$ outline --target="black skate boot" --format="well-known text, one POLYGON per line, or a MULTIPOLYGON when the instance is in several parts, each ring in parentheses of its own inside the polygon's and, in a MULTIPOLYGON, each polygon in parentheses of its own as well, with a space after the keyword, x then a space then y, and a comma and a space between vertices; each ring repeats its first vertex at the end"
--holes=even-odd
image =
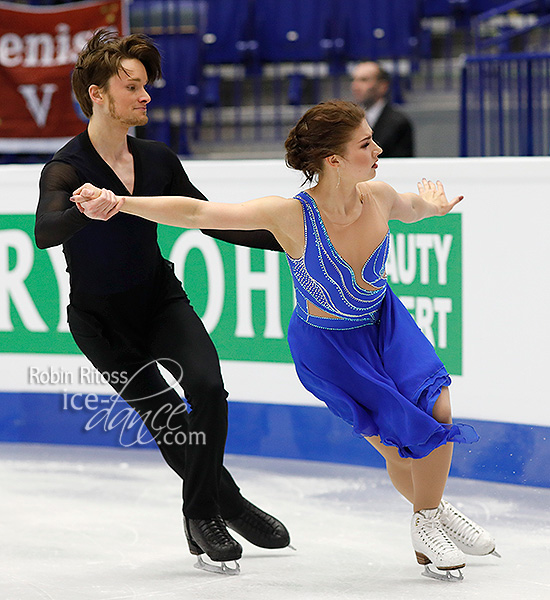
POLYGON ((225 574, 237 574, 241 571, 237 562, 234 569, 226 565, 227 561, 236 561, 242 557, 242 546, 231 537, 221 516, 217 515, 209 519, 190 519, 184 516, 184 528, 190 553, 199 557, 194 567, 208 571, 225 574), (221 562, 221 565, 213 565, 204 562, 201 555, 206 553, 212 561, 221 562))
POLYGON ((269 549, 284 548, 290 545, 290 538, 289 533, 285 526, 279 520, 265 512, 248 501, 244 498, 244 509, 240 516, 233 519, 226 519, 227 526, 256 546, 269 549))

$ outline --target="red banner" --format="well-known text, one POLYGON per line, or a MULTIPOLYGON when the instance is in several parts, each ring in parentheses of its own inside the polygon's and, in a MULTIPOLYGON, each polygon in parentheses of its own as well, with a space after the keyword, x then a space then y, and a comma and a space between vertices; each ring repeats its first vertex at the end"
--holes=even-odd
POLYGON ((0 105, 0 150, 11 147, 16 151, 34 150, 45 138, 65 138, 74 136, 84 129, 83 115, 78 116, 70 84, 70 76, 79 52, 96 29, 106 27, 125 33, 127 29, 126 24, 124 0, 111 0, 95 2, 80 2, 48 7, 24 6, 0 2, 0 88, 2 92, 2 101, 0 105))

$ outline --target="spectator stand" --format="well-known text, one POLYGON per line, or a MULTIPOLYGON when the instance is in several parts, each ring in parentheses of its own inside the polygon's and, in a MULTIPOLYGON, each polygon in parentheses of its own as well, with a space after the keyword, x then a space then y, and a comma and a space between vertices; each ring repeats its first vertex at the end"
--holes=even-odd
POLYGON ((472 33, 474 40, 475 53, 492 52, 504 53, 533 51, 548 46, 548 26, 550 22, 550 0, 514 0, 502 3, 476 15, 472 20, 472 33))
POLYGON ((305 108, 324 99, 349 96, 349 68, 355 61, 384 59, 392 71, 401 76, 394 78, 393 100, 402 101, 401 81, 410 75, 410 57, 417 47, 416 29, 418 24, 417 3, 409 0, 390 0, 383 2, 372 0, 343 0, 337 3, 318 0, 210 0, 207 30, 204 37, 203 104, 197 117, 201 125, 199 142, 250 142, 281 141, 291 125, 305 108))
POLYGON ((550 105, 548 101, 550 86, 550 56, 548 52, 548 26, 550 22, 550 2, 546 0, 512 0, 491 8, 475 16, 472 21, 472 31, 476 54, 466 58, 462 69, 461 86, 461 156, 526 156, 547 155, 550 151, 550 105))
POLYGON ((203 37, 206 30, 208 3, 202 0, 134 0, 131 5, 130 16, 130 28, 133 33, 144 33, 152 37, 159 49, 163 60, 163 78, 149 90, 152 98, 149 123, 140 134, 162 141, 170 146, 180 154, 185 155, 190 153, 187 126, 187 113, 194 110, 202 103, 200 81, 202 70, 203 37))
MULTIPOLYGON (((547 48, 547 25, 550 20, 550 0, 399 0, 340 0, 336 2, 319 0, 138 0, 130 3, 130 23, 132 32, 143 32, 153 37, 162 52, 164 77, 151 91, 150 123, 137 134, 162 140, 183 155, 209 147, 236 145, 249 151, 257 144, 275 143, 278 149, 290 126, 306 108, 322 100, 334 97, 349 97, 349 70, 360 60, 379 60, 393 75, 393 102, 401 102, 406 90, 454 89, 466 51, 495 53, 514 49, 547 48), (442 62, 445 74, 434 73, 434 66, 442 62)), ((496 67, 471 59, 463 77, 463 119, 473 119, 473 91, 496 67), (478 83, 473 73, 476 68, 480 74, 478 83)), ((494 108, 491 118, 481 116, 482 105, 477 106, 477 121, 493 122, 498 111, 507 112, 508 105, 494 108)), ((506 83, 491 81, 486 89, 479 88, 476 98, 483 96, 486 104, 490 90, 506 83)), ((463 144, 463 152, 470 152, 472 133, 463 144)), ((55 4, 55 0, 32 0, 32 4, 55 4)), ((501 72, 514 71, 510 63, 502 63, 501 72)), ((544 76, 537 66, 534 81, 544 76)), ((470 131, 470 126, 464 121, 463 129, 470 131)), ((517 80, 527 82, 526 74, 517 80)))
POLYGON ((542 156, 550 154, 550 54, 508 54, 510 55, 468 57, 463 68, 461 98, 461 156, 542 156))

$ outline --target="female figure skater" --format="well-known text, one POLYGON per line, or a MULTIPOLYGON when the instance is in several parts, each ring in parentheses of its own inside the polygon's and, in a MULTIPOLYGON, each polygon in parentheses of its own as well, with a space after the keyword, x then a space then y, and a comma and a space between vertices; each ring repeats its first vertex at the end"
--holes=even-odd
POLYGON ((479 439, 472 426, 452 423, 449 391, 450 377, 431 344, 387 284, 385 266, 389 248, 389 220, 413 222, 432 216, 443 216, 453 209, 463 196, 447 201, 442 183, 422 180, 416 193, 398 194, 388 183, 373 182, 381 149, 376 143, 361 107, 349 102, 334 101, 319 104, 306 112, 290 132, 285 144, 287 165, 303 172, 311 187, 293 198, 269 196, 240 204, 204 202, 184 197, 121 197, 87 184, 75 191, 74 201, 92 218, 108 219, 119 210, 164 224, 189 228, 234 229, 266 229, 272 232, 286 252, 296 291, 297 305, 289 323, 288 340, 298 375, 304 386, 370 442, 385 459, 389 476, 396 489, 413 505, 411 535, 418 562, 426 566, 425 575, 450 580, 463 578, 459 569, 465 566, 465 554, 485 555, 495 551, 495 539, 442 498, 451 463, 453 442, 468 443, 479 439), (436 572, 426 567, 433 562, 436 572))

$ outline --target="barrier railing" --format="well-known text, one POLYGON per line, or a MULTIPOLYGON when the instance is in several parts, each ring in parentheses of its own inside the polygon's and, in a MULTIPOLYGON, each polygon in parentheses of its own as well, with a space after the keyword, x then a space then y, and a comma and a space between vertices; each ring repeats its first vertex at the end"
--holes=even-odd
POLYGON ((438 68, 443 71, 439 87, 443 84, 444 89, 454 90, 459 80, 457 76, 457 65, 462 61, 457 58, 467 54, 525 52, 544 52, 550 46, 550 0, 417 0, 422 21, 418 36, 419 42, 417 51, 421 73, 414 78, 414 84, 417 89, 429 89, 434 86, 434 62, 432 58, 438 54, 443 58, 438 68))
POLYGON ((533 31, 547 26, 550 22, 550 0, 509 0, 476 15, 472 20, 472 29, 476 54, 491 48, 497 47, 502 52, 510 52, 512 42, 533 31), (483 29, 488 23, 496 21, 500 19, 496 34, 492 36, 483 36, 483 29), (512 27, 513 19, 517 19, 519 13, 527 13, 531 18, 512 27))
POLYGON ((467 57, 462 72, 461 109, 461 156, 538 156, 550 154, 550 54, 507 55, 478 57, 467 57))

